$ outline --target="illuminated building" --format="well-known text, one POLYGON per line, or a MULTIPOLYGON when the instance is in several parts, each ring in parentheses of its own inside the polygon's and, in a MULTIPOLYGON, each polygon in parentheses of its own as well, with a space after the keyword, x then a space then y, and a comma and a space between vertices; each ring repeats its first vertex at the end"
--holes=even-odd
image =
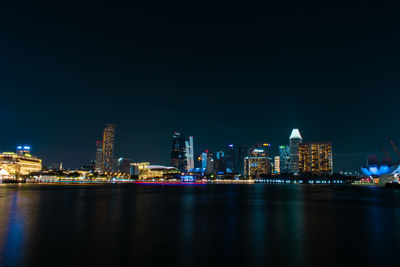
POLYGON ((139 173, 139 179, 141 180, 154 179, 175 179, 179 178, 180 171, 177 168, 173 167, 169 167, 158 165, 148 165, 141 169, 139 173))
POLYGON ((20 145, 18 146, 17 147, 17 153, 20 154, 30 154, 30 146, 23 145, 25 146, 20 145))
POLYGON ((223 151, 219 151, 216 153, 216 157, 214 161, 214 171, 215 173, 220 174, 225 173, 227 168, 226 167, 226 160, 225 155, 223 151))
POLYGON ((185 172, 186 170, 186 162, 187 164, 186 157, 186 146, 184 138, 182 137, 180 132, 175 131, 172 137, 172 144, 170 160, 170 166, 177 168, 180 172, 185 172))
POLYGON ((278 174, 280 174, 280 158, 279 156, 275 156, 274 159, 274 172, 278 174))
POLYGON ((96 153, 95 168, 94 168, 96 172, 103 172, 103 142, 101 141, 97 141, 96 144, 96 153))
POLYGON ((290 150, 289 146, 285 146, 282 145, 280 146, 279 147, 280 168, 280 173, 289 173, 290 171, 290 150))
POLYGON ((131 174, 131 159, 127 158, 119 158, 117 162, 117 169, 119 173, 126 174, 131 174))
POLYGON ((10 152, 5 152, 0 155, 0 168, 6 171, 11 176, 15 178, 19 175, 27 175, 33 172, 38 172, 42 170, 42 160, 35 157, 28 153, 27 154, 28 149, 23 152, 17 148, 18 153, 10 152))
POLYGON ((333 167, 332 146, 330 142, 325 143, 300 143, 298 147, 299 149, 299 168, 300 172, 304 173, 323 174, 333 174, 333 167))
POLYGON ((259 178, 261 174, 262 175, 268 174, 268 163, 265 151, 262 149, 257 148, 253 148, 249 154, 249 156, 244 158, 244 174, 251 178, 259 178))
POLYGON ((244 164, 245 160, 244 160, 248 155, 248 147, 245 145, 240 145, 237 150, 236 159, 237 163, 236 168, 236 170, 234 170, 234 173, 244 174, 244 164))
POLYGON ((194 169, 194 155, 193 140, 193 136, 189 136, 189 141, 185 141, 186 150, 187 168, 188 173, 194 169))
POLYGON ((106 124, 104 128, 103 135, 103 147, 102 151, 103 165, 103 172, 112 172, 113 161, 114 151, 114 145, 115 129, 115 125, 113 124, 106 124))
POLYGON ((207 151, 206 156, 207 154, 206 163, 205 174, 208 175, 214 174, 214 161, 213 154, 208 152, 207 150, 206 153, 207 151))
POLYGON ((201 168, 203 172, 205 172, 207 167, 207 155, 208 151, 204 152, 201 155, 201 168))
POLYGON ((140 171, 144 169, 145 168, 151 164, 148 162, 141 162, 139 163, 130 163, 131 168, 130 173, 132 175, 139 175, 140 171))
POLYGON ((302 142, 302 138, 298 129, 293 129, 289 139, 290 143, 290 172, 293 173, 299 173, 299 154, 298 147, 301 142, 302 142))
POLYGON ((235 148, 233 144, 229 144, 227 147, 226 152, 226 172, 229 173, 235 172, 237 169, 237 163, 238 165, 237 158, 237 154, 235 148))

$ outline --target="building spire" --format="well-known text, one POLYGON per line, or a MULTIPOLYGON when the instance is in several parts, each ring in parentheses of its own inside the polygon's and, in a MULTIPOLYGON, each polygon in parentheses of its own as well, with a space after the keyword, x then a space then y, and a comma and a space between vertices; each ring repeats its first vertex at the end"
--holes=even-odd
POLYGON ((302 138, 298 129, 293 129, 289 139, 302 139, 302 138))

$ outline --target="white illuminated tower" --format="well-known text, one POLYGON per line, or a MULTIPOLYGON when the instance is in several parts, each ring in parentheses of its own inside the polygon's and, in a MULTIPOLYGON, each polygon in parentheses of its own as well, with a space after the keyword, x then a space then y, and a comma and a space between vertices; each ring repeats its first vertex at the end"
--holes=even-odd
POLYGON ((298 129, 293 129, 289 139, 290 145, 290 172, 293 173, 299 173, 299 143, 301 143, 302 142, 302 138, 298 129))
POLYGON ((185 141, 186 151, 187 166, 187 170, 188 172, 194 169, 194 158, 193 141, 193 136, 189 136, 189 141, 185 141))

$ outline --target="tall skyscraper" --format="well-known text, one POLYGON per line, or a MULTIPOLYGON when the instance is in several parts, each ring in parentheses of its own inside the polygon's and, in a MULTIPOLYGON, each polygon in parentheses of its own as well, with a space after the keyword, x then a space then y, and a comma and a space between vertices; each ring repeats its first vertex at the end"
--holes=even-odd
POLYGON ((95 166, 94 170, 97 172, 103 172, 103 142, 101 141, 96 141, 96 155, 95 166))
POLYGON ((115 129, 115 125, 113 124, 105 124, 103 134, 103 148, 102 152, 103 156, 103 172, 112 172, 114 152, 114 145, 115 129))
POLYGON ((213 154, 207 151, 207 161, 206 165, 205 174, 208 175, 214 174, 214 161, 213 154))
POLYGON ((244 174, 245 161, 245 157, 249 156, 248 155, 248 147, 245 145, 240 145, 237 150, 236 159, 236 170, 232 171, 235 173, 244 174))
POLYGON ((280 173, 289 173, 290 171, 290 147, 288 146, 281 145, 280 147, 279 145, 279 149, 280 167, 280 173))
POLYGON ((194 163, 194 155, 193 140, 193 136, 189 136, 189 140, 187 141, 185 141, 186 151, 187 166, 187 170, 188 172, 193 170, 195 168, 194 163))
POLYGON ((216 154, 216 158, 214 160, 214 169, 215 173, 225 173, 227 168, 226 166, 226 162, 225 153, 222 151, 218 151, 216 154))
POLYGON ((302 138, 298 129, 293 129, 289 139, 290 145, 290 172, 293 173, 299 173, 299 153, 298 149, 299 143, 303 142, 302 141, 302 138))
POLYGON ((274 159, 274 172, 278 174, 280 174, 280 156, 275 156, 274 159))
POLYGON ((324 143, 303 143, 299 144, 299 168, 300 172, 304 173, 323 174, 333 174, 333 165, 332 146, 330 142, 324 143))
POLYGON ((264 175, 269 174, 271 168, 267 165, 271 163, 269 162, 271 161, 267 160, 266 152, 262 149, 256 148, 252 148, 254 149, 250 149, 249 156, 244 159, 245 166, 244 167, 244 174, 252 178, 260 178, 260 175, 264 175))
POLYGON ((201 168, 202 172, 205 172, 207 167, 207 160, 208 156, 207 155, 208 151, 204 152, 201 155, 201 168))
POLYGON ((186 171, 187 170, 186 166, 187 162, 186 157, 186 146, 184 138, 182 137, 180 132, 175 131, 172 137, 172 144, 170 162, 170 166, 176 167, 181 173, 186 171))
POLYGON ((233 144, 229 144, 226 149, 226 156, 225 154, 226 162, 226 172, 229 173, 233 173, 237 171, 237 163, 238 165, 237 159, 237 155, 235 147, 233 144))

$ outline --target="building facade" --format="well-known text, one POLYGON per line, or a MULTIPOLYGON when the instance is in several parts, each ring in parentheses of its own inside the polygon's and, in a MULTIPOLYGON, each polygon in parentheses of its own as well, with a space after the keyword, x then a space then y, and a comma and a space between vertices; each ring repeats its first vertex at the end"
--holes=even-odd
POLYGON ((177 168, 180 172, 184 172, 187 170, 186 163, 187 165, 186 152, 186 146, 185 139, 182 137, 180 132, 175 131, 172 137, 172 144, 170 160, 170 166, 177 168))
POLYGON ((186 170, 189 172, 193 170, 195 168, 194 163, 194 151, 193 136, 189 136, 189 140, 187 141, 185 141, 186 151, 186 157, 187 163, 186 170))
POLYGON ((250 150, 249 156, 244 158, 244 174, 248 176, 250 178, 260 178, 261 175, 265 175, 268 174, 268 162, 266 154, 266 152, 262 149, 255 148, 250 150))
POLYGON ((115 125, 113 124, 106 124, 104 128, 103 135, 103 144, 102 155, 103 161, 102 159, 103 165, 103 172, 112 172, 113 170, 114 147, 115 131, 115 125))
POLYGON ((326 142, 322 143, 303 143, 299 144, 299 169, 301 173, 324 174, 333 174, 333 163, 332 146, 330 142, 326 142))
POLYGON ((298 150, 299 145, 302 141, 302 138, 298 129, 293 129, 289 139, 290 145, 290 172, 293 173, 298 173, 300 172, 299 167, 299 148, 298 150))
POLYGON ((279 145, 279 149, 280 167, 280 173, 289 173, 290 171, 290 147, 288 146, 281 145, 280 147, 279 145))
POLYGON ((96 155, 95 166, 94 170, 97 172, 103 172, 103 142, 101 141, 96 141, 96 155))
POLYGON ((21 150, 17 148, 18 153, 10 152, 3 152, 0 156, 0 168, 7 172, 10 176, 15 179, 18 175, 28 175, 33 172, 38 172, 42 170, 42 160, 38 158, 31 155, 30 152, 30 148, 21 150))
POLYGON ((274 159, 274 173, 279 174, 280 174, 280 156, 275 156, 274 159))

